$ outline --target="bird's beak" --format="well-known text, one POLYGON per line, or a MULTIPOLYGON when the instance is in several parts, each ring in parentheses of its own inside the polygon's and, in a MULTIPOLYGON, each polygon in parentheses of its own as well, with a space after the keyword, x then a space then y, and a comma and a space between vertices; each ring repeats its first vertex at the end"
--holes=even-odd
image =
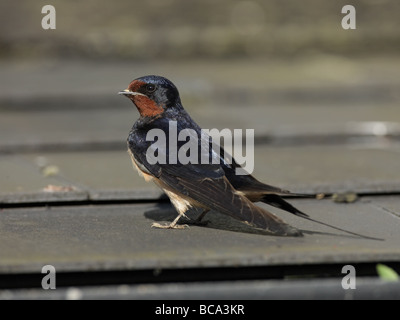
POLYGON ((120 95, 130 95, 134 94, 133 92, 128 89, 126 89, 117 93, 120 95))
POLYGON ((138 95, 145 96, 144 94, 137 92, 130 91, 129 89, 126 89, 117 93, 120 95, 124 95, 126 96, 133 95, 138 95))

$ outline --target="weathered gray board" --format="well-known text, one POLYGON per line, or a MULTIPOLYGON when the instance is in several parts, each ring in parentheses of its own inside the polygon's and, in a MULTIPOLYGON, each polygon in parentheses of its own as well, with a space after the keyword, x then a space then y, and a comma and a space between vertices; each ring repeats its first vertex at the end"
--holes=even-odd
POLYGON ((8 209, 2 210, 0 217, 0 273, 40 272, 43 265, 50 264, 60 271, 126 270, 201 267, 297 265, 310 264, 400 261, 400 201, 398 197, 386 197, 377 201, 375 197, 367 198, 352 204, 335 203, 330 200, 293 200, 294 204, 317 219, 367 236, 383 238, 383 241, 364 239, 348 235, 291 215, 273 210, 288 222, 304 231, 304 238, 284 238, 255 233, 249 228, 227 217, 212 212, 205 218, 211 221, 207 227, 193 226, 184 230, 163 230, 150 227, 153 221, 171 221, 176 213, 169 204, 114 205, 8 209))

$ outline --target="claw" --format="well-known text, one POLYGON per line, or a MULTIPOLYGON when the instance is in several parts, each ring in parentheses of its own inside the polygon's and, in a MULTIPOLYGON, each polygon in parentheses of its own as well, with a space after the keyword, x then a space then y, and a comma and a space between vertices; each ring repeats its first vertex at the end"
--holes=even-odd
POLYGON ((150 226, 153 228, 168 229, 183 229, 190 228, 189 225, 186 224, 180 225, 172 223, 170 224, 165 224, 163 225, 158 223, 154 223, 150 226))

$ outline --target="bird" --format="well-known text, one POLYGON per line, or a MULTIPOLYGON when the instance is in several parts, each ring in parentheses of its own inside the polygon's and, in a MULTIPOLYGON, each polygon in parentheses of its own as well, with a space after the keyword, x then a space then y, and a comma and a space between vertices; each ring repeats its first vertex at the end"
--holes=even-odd
MULTIPOLYGON (((260 201, 272 206, 282 209, 302 218, 317 222, 352 234, 359 235, 311 218, 281 197, 300 195, 283 189, 263 183, 250 174, 244 175, 236 175, 236 169, 242 167, 221 146, 219 154, 212 148, 204 148, 212 144, 212 138, 201 134, 202 129, 191 117, 183 107, 178 89, 171 81, 164 77, 155 75, 149 75, 137 78, 130 82, 128 88, 117 93, 130 99, 139 111, 140 116, 131 129, 127 139, 127 145, 133 166, 144 179, 148 182, 152 181, 166 193, 179 215, 170 223, 165 224, 153 223, 151 227, 167 229, 185 229, 188 224, 177 224, 181 217, 186 217, 186 213, 189 209, 194 208, 203 210, 196 221, 200 221, 209 211, 216 211, 240 221, 256 229, 262 230, 272 235, 279 236, 301 237, 304 233, 299 229, 290 225, 271 212, 254 204, 260 201), (184 163, 170 155, 171 147, 167 144, 157 149, 158 156, 162 155, 166 162, 155 162, 149 155, 154 140, 148 139, 148 135, 153 129, 164 133, 168 142, 171 137, 169 131, 171 122, 175 123, 177 132, 189 129, 200 137, 198 143, 199 157, 204 154, 211 161, 205 162, 184 163), (226 161, 227 154, 232 161, 226 161)), ((182 147, 187 141, 175 141, 178 147, 182 147)))

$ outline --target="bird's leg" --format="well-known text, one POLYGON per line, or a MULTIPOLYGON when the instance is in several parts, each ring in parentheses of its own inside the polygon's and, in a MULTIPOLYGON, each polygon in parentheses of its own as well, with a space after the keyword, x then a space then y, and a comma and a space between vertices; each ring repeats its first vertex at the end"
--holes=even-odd
POLYGON ((188 218, 185 214, 185 218, 188 219, 187 224, 188 225, 202 226, 206 226, 209 222, 210 221, 202 221, 202 220, 207 212, 210 210, 208 209, 204 209, 204 210, 196 219, 192 219, 188 218))
POLYGON ((177 223, 179 219, 183 216, 187 217, 186 216, 183 212, 181 213, 179 213, 175 220, 169 224, 164 225, 157 223, 153 223, 151 227, 165 229, 183 229, 188 228, 190 227, 186 224, 182 225, 178 225, 177 223))
POLYGON ((194 220, 193 224, 198 225, 207 225, 209 221, 202 221, 202 220, 206 214, 211 210, 207 209, 204 209, 204 211, 200 214, 196 220, 194 220))

